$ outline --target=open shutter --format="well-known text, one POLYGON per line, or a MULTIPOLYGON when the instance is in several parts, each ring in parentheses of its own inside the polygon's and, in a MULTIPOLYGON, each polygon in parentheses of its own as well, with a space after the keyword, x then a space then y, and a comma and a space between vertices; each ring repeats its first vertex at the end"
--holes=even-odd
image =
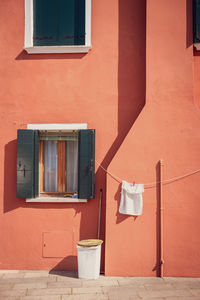
POLYGON ((193 1, 194 5, 193 15, 194 27, 194 43, 200 43, 200 0, 195 0, 193 1))
POLYGON ((18 130, 17 137, 17 198, 32 198, 38 195, 38 171, 39 165, 38 167, 39 149, 39 142, 38 131, 30 130, 18 130))
POLYGON ((80 130, 79 133, 79 158, 78 191, 78 196, 80 199, 84 199, 94 198, 94 187, 95 157, 95 130, 80 130))

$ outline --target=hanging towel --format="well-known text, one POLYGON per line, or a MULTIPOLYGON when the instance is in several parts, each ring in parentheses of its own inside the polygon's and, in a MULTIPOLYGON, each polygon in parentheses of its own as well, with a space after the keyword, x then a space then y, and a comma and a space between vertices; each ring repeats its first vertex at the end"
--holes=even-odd
POLYGON ((120 206, 119 207, 119 212, 122 214, 132 215, 137 216, 142 214, 143 203, 142 194, 144 191, 144 185, 142 184, 136 184, 134 185, 125 181, 122 181, 121 194, 120 206))

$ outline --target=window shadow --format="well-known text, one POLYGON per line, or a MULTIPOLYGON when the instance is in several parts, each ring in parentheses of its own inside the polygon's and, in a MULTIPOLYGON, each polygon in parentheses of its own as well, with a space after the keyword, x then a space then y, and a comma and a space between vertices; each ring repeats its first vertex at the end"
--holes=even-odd
POLYGON ((64 59, 62 60, 69 59, 80 59, 84 57, 88 53, 62 53, 44 54, 46 53, 40 54, 29 54, 24 50, 23 50, 16 56, 15 60, 49 60, 54 59, 52 60, 64 59))
POLYGON ((186 48, 191 47, 189 46, 193 45, 193 0, 186 0, 186 48))

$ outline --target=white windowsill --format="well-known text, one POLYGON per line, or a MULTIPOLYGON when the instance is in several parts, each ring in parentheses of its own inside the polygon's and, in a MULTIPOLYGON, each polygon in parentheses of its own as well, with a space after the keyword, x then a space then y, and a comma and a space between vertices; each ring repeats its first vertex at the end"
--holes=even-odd
POLYGON ((83 199, 63 197, 54 197, 50 198, 46 197, 39 197, 35 198, 26 198, 26 202, 44 203, 87 203, 88 200, 87 199, 83 199))
POLYGON ((60 130, 75 130, 84 129, 88 129, 88 124, 86 123, 41 123, 37 124, 27 124, 27 129, 38 130, 55 130, 53 131, 60 130))
POLYGON ((25 46, 24 48, 27 52, 29 54, 34 54, 47 53, 45 54, 52 53, 87 53, 91 48, 91 46, 33 46, 27 47, 25 46))

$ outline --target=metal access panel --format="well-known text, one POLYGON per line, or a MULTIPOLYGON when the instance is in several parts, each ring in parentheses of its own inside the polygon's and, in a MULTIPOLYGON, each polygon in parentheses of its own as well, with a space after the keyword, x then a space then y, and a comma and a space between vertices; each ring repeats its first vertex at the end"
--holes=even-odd
POLYGON ((62 258, 68 256, 76 255, 76 245, 78 241, 78 232, 76 231, 53 231, 49 232, 43 232, 43 243, 42 247, 43 251, 43 257, 56 258, 62 258))

